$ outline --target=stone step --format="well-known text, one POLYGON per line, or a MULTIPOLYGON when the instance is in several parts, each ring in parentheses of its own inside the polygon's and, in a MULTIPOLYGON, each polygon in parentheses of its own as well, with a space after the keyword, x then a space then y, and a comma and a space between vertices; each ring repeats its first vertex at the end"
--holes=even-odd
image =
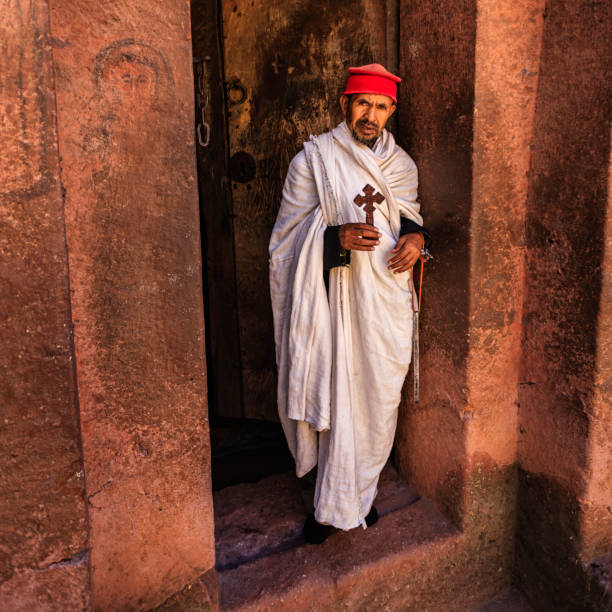
POLYGON ((381 476, 376 505, 382 518, 371 528, 335 532, 320 546, 305 544, 302 538, 304 512, 299 484, 292 473, 278 474, 256 483, 228 487, 214 493, 216 527, 217 565, 220 602, 210 600, 210 593, 217 593, 214 586, 199 584, 204 578, 213 580, 209 573, 167 602, 163 610, 201 612, 219 608, 222 612, 311 612, 315 611, 448 612, 532 612, 517 592, 508 589, 509 566, 502 566, 497 541, 485 536, 486 530, 477 521, 466 531, 457 530, 427 499, 421 499, 388 465, 381 476))
POLYGON ((414 490, 401 479, 390 463, 382 472, 375 504, 381 518, 372 528, 333 533, 320 547, 304 543, 302 532, 305 515, 300 486, 293 473, 278 474, 252 484, 243 484, 225 488, 214 493, 217 563, 221 592, 221 611, 289 611, 334 609, 361 610, 467 610, 502 589, 492 582, 490 592, 481 593, 471 585, 468 577, 458 570, 454 557, 462 554, 462 534, 426 500, 421 500, 414 490), (463 602, 456 608, 438 607, 444 602, 463 602), (453 578, 445 582, 438 577, 441 568, 453 578), (414 585, 406 589, 406 579, 414 579, 414 585))
POLYGON ((460 609, 466 611, 468 602, 474 604, 487 598, 478 595, 468 582, 457 588, 463 578, 459 572, 446 586, 437 576, 438 571, 430 567, 432 558, 448 563, 448 569, 452 572, 452 558, 456 555, 461 535, 426 499, 383 516, 376 525, 366 530, 360 529, 334 533, 321 545, 300 545, 220 572, 221 611, 265 611, 294 612, 312 610, 417 610, 421 612, 445 609, 439 607, 440 601, 453 601, 456 596, 475 593, 475 597, 468 597, 460 609), (406 589, 410 577, 415 582, 406 589))
POLYGON ((213 493, 215 516, 216 569, 220 571, 240 565, 299 544, 304 518, 304 513, 299 484, 291 472, 268 477, 257 483, 245 483, 224 488, 213 493))
MULTIPOLYGON (((300 486, 293 472, 289 472, 268 477, 256 483, 245 483, 224 488, 213 493, 215 512, 216 567, 219 571, 235 568, 240 565, 305 543, 302 535, 305 513, 300 486)), ((418 501, 418 495, 400 477, 389 463, 382 472, 375 504, 380 517, 418 501)))

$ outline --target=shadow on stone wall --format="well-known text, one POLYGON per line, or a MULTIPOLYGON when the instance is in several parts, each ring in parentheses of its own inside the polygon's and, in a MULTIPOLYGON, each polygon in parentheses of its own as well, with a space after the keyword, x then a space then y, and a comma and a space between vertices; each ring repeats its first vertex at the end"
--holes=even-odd
POLYGON ((610 15, 604 3, 564 1, 549 4, 545 15, 538 95, 536 105, 526 225, 527 244, 520 407, 519 457, 522 467, 520 475, 516 572, 519 584, 536 606, 560 609, 597 609, 601 602, 589 601, 589 590, 581 560, 582 499, 588 479, 587 450, 589 441, 597 344, 597 318, 601 295, 601 281, 607 197, 607 181, 610 140, 609 116, 610 104, 608 53, 610 15))

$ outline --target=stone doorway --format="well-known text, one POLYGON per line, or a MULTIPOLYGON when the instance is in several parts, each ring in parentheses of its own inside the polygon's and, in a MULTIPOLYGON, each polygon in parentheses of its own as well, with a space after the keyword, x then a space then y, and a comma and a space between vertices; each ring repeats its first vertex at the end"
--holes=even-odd
MULTIPOLYGON (((182 2, 27 1, 5 3, 0 81, 4 142, 0 203, 1 328, 6 347, 0 359, 2 373, 0 609, 13 610, 216 610, 220 581, 223 610, 468 610, 515 584, 538 609, 611 610, 610 364, 612 305, 610 241, 609 3, 467 0, 454 2, 399 0, 396 23, 400 36, 398 72, 403 78, 398 121, 403 143, 417 162, 427 223, 437 239, 424 294, 421 403, 401 402, 394 466, 423 496, 417 503, 383 517, 373 529, 335 534, 319 547, 296 546, 238 565, 215 571, 215 528, 232 515, 212 517, 197 197, 194 178, 193 100, 189 6, 182 2)), ((299 23, 307 42, 326 35, 337 60, 360 61, 367 46, 393 40, 380 25, 375 1, 348 2, 348 13, 313 1, 311 14, 330 27, 314 33, 310 22, 299 23), (339 41, 367 13, 374 38, 357 31, 345 49, 339 41)), ((229 169, 228 131, 222 125, 220 150, 212 137, 202 201, 219 202, 229 169)), ((272 36, 279 54, 268 63, 275 78, 288 75, 298 35, 277 41, 266 21, 261 46, 272 36)), ((216 311, 236 327, 207 326, 225 340, 214 345, 218 354, 234 356, 240 323, 232 307, 216 311)), ((223 241, 209 251, 207 279, 238 267, 223 241)), ((303 74, 323 79, 344 66, 304 52, 303 74)), ((241 485, 243 497, 221 490, 250 512, 266 499, 262 483, 241 485)), ((242 356, 225 371, 227 397, 245 395, 242 356)), ((203 243, 234 229, 236 208, 208 207, 221 234, 209 233, 203 243)), ((203 116, 215 137, 213 112, 226 113, 219 76, 203 116)), ((265 19, 286 22, 305 2, 292 0, 290 9, 273 4, 265 19)), ((248 524, 238 539, 245 545, 266 539, 248 524)), ((215 298, 240 289, 235 282, 215 284, 215 298)), ((268 501, 279 502, 281 474, 268 501)), ((215 3, 195 6, 194 14, 217 7, 215 3)), ((245 13, 229 4, 233 20, 245 13)))
MULTIPOLYGON (((303 505, 290 458, 276 419, 274 344, 269 300, 267 244, 280 201, 282 185, 287 166, 309 135, 333 128, 341 119, 337 101, 347 66, 378 61, 397 71, 399 59, 398 3, 354 0, 336 6, 329 2, 259 2, 242 0, 192 1, 192 13, 198 166, 205 291, 216 555, 223 604, 231 608, 230 596, 245 604, 264 587, 258 567, 269 566, 271 576, 283 571, 285 565, 333 564, 324 573, 343 575, 355 564, 361 569, 370 561, 385 564, 395 553, 410 557, 422 544, 437 541, 452 548, 460 535, 457 526, 408 486, 404 478, 410 475, 409 442, 399 429, 397 464, 401 477, 391 463, 384 471, 376 504, 384 520, 364 537, 360 530, 334 535, 328 547, 315 552, 302 545, 303 505), (266 447, 266 435, 283 445, 266 447), (385 544, 393 539, 398 546, 390 553, 385 544), (406 537, 395 538, 401 525, 406 537), (380 549, 371 555, 372 546, 380 549)), ((296 586, 313 578, 306 566, 299 576, 286 576, 296 586)), ((460 456, 463 450, 458 439, 448 455, 460 456)), ((451 494, 452 515, 460 513, 451 494)), ((277 585, 269 590, 272 598, 278 598, 277 585)), ((427 466, 427 458, 419 457, 417 464, 427 466)))
POLYGON ((193 0, 192 23, 196 101, 196 124, 207 341, 207 357, 212 449, 213 489, 256 479, 293 468, 277 416, 274 341, 268 282, 268 241, 278 209, 286 168, 310 133, 319 133, 335 126, 342 118, 337 100, 347 66, 377 60, 391 65, 395 62, 396 32, 387 26, 395 2, 372 4, 364 0, 355 0, 335 6, 328 2, 257 2, 250 0, 193 0))
MULTIPOLYGON (((217 560, 217 569, 224 573, 254 560, 301 545, 304 508, 293 465, 276 413, 276 379, 272 320, 269 299, 267 245, 280 201, 287 165, 311 133, 319 133, 334 127, 341 119, 338 100, 347 66, 380 61, 395 69, 398 33, 394 27, 396 2, 372 4, 364 0, 354 0, 334 7, 330 2, 255 2, 243 0, 193 1, 191 5, 196 105, 196 124, 209 387, 209 404, 217 560)), ((418 495, 403 481, 390 462, 383 475, 377 505, 382 516, 418 501, 418 495)))

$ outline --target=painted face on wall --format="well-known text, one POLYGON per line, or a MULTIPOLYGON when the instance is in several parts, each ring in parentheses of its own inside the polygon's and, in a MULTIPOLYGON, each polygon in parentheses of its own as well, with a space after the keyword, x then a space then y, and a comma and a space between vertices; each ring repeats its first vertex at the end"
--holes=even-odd
POLYGON ((107 77, 110 83, 112 83, 115 95, 120 95, 124 104, 135 103, 149 103, 154 99, 156 92, 157 79, 154 69, 150 66, 142 62, 136 61, 130 58, 122 58, 117 63, 108 67, 107 72, 107 77))
POLYGON ((379 94, 353 94, 349 97, 343 94, 339 100, 348 126, 354 138, 359 142, 371 148, 375 143, 391 115, 395 112, 396 106, 390 97, 379 94))
MULTIPOLYGON (((158 50, 152 46, 130 40, 113 42, 96 56, 93 72, 97 90, 101 101, 110 106, 109 115, 122 116, 122 111, 146 108, 163 112, 167 93, 172 87, 171 72, 166 57, 158 50)), ((131 120, 132 115, 124 114, 127 123, 131 120)))

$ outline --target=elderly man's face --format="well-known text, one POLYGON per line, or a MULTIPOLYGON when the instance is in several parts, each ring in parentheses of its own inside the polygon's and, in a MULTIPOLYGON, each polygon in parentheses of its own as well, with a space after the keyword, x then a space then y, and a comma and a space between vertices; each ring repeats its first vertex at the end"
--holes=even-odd
POLYGON ((390 97, 378 94, 354 94, 350 96, 341 95, 340 102, 348 126, 354 138, 359 142, 372 148, 390 116, 395 112, 396 106, 390 97))

